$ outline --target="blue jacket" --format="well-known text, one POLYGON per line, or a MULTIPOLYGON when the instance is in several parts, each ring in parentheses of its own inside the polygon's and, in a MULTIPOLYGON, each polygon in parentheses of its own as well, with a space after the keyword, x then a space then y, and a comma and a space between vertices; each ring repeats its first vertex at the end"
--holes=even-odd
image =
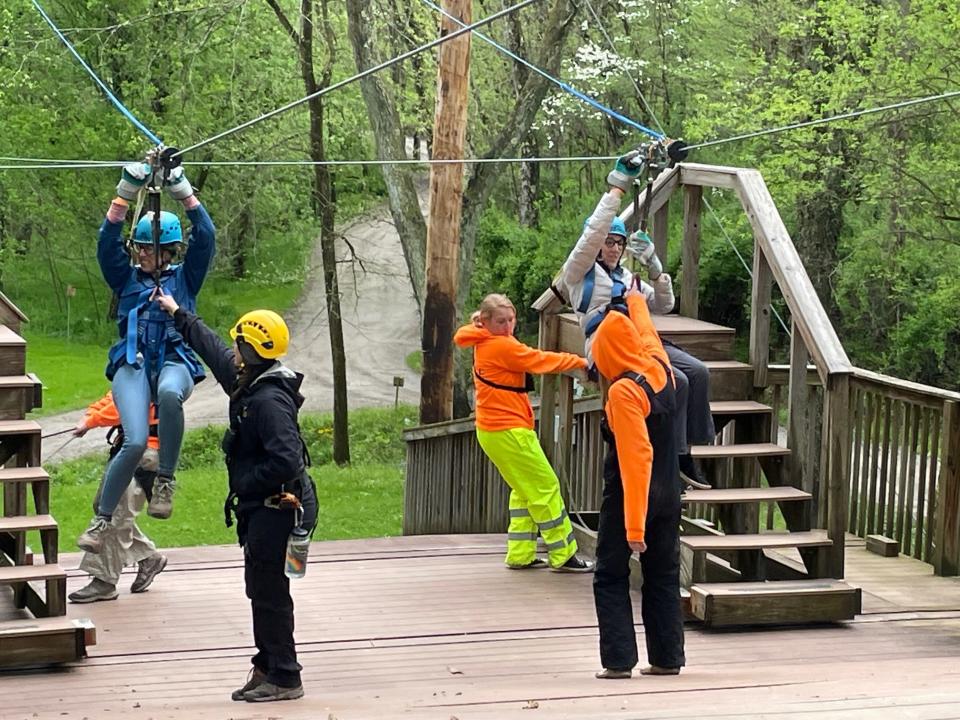
MULTIPOLYGON (((128 364, 138 367, 143 363, 150 370, 159 371, 165 360, 180 360, 188 366, 195 382, 205 377, 203 368, 196 356, 174 327, 173 319, 154 302, 148 301, 156 286, 153 275, 140 270, 139 266, 132 266, 121 238, 123 223, 115 223, 105 220, 100 229, 97 256, 104 279, 119 298, 118 327, 120 338, 109 350, 106 375, 111 381, 118 367, 128 364)), ((172 295, 183 308, 195 311, 197 297, 207 274, 215 251, 215 227, 204 207, 200 205, 186 212, 192 224, 185 258, 182 263, 169 266, 162 274, 160 283, 164 293, 172 295)))

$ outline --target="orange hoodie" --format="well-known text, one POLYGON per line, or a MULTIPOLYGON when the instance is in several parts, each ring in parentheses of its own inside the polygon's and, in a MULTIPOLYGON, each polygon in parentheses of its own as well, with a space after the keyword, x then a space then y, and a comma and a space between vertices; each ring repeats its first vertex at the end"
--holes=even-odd
MULTIPOLYGON (((645 419, 650 414, 650 402, 645 392, 634 382, 624 380, 613 384, 610 388, 605 409, 610 428, 614 435, 624 493, 624 511, 627 540, 634 542, 644 542, 653 454, 645 419)), ((638 294, 627 298, 630 317, 612 311, 597 329, 592 350, 597 369, 609 380, 614 381, 625 371, 640 372, 655 392, 662 390, 667 382, 667 372, 657 359, 662 360, 669 368, 669 360, 651 320, 645 299, 638 294)))
MULTIPOLYGON (((493 335, 487 329, 470 324, 462 327, 455 333, 454 342, 461 348, 474 348, 474 370, 487 380, 500 385, 522 388, 525 382, 525 373, 545 374, 586 367, 586 359, 573 354, 542 351, 525 345, 512 336, 493 335)), ((534 429, 534 419, 532 407, 526 393, 497 389, 475 378, 474 382, 476 390, 476 428, 487 431, 496 431, 519 428, 534 429)))
MULTIPOLYGON (((121 425, 119 414, 112 397, 112 392, 108 392, 104 397, 88 406, 84 421, 88 429, 99 427, 113 427, 121 425)), ((148 438, 148 447, 156 449, 160 446, 158 438, 151 434, 148 438)), ((157 424, 155 406, 151 403, 149 423, 151 427, 157 424)))

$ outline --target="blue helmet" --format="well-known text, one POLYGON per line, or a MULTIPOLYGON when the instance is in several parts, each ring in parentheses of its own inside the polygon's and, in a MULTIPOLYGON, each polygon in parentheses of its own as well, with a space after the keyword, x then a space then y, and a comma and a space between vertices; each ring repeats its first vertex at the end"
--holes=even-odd
MULTIPOLYGON (((619 217, 615 217, 611 224, 608 234, 619 235, 625 238, 629 235, 628 234, 625 224, 619 217)), ((585 219, 583 226, 585 230, 589 223, 589 222, 591 216, 585 219)))
POLYGON ((625 224, 619 217, 615 217, 611 224, 608 234, 619 235, 626 238, 628 234, 625 224))
MULTIPOLYGON (((180 221, 173 212, 160 211, 160 229, 159 244, 168 245, 182 242, 182 233, 180 221)), ((134 237, 134 242, 144 244, 153 242, 153 232, 152 228, 153 212, 147 212, 141 218, 137 224, 134 237)))

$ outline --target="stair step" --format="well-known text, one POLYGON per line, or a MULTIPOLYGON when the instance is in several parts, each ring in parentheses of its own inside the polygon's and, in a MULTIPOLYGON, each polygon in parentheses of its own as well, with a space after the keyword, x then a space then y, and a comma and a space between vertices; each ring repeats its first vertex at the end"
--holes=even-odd
POLYGON ((793 624, 798 623, 833 622, 853 619, 861 610, 861 590, 838 580, 824 579, 765 582, 725 583, 700 583, 690 587, 692 614, 709 626, 793 624))
POLYGON ((50 479, 48 473, 41 467, 16 467, 14 468, 0 468, 0 484, 11 483, 30 483, 49 482, 50 479))
POLYGON ((790 454, 790 449, 773 443, 746 443, 730 445, 713 445, 691 446, 691 456, 698 459, 710 458, 719 459, 732 458, 765 457, 785 456, 790 454))
POLYGON ((29 412, 41 406, 42 396, 42 384, 36 376, 31 374, 24 375, 0 376, 0 419, 17 419, 22 418, 29 412))
POLYGON ((699 490, 691 489, 686 491, 682 498, 684 503, 730 504, 793 501, 800 501, 812 499, 810 494, 797 488, 788 486, 780 487, 742 488, 699 490))
POLYGON ((710 403, 710 409, 712 414, 725 416, 734 415, 771 414, 773 409, 770 406, 750 400, 727 400, 725 401, 714 401, 710 403))
POLYGON ((66 581, 66 573, 59 565, 51 564, 33 565, 0 567, 0 585, 21 582, 41 581, 62 579, 66 581))
POLYGON ((11 375, 15 376, 25 374, 26 342, 15 332, 6 326, 0 325, 0 375, 6 376, 11 375))
POLYGON ((681 536, 681 543, 695 552, 703 551, 712 552, 725 552, 745 550, 759 550, 767 548, 812 547, 828 546, 832 544, 825 530, 817 529, 801 532, 744 534, 681 536))
POLYGON ((94 624, 88 619, 72 619, 64 616, 10 621, 0 623, 0 667, 18 667, 34 665, 70 662, 87 656, 87 647, 97 644, 94 624))
POLYGON ((0 532, 6 532, 8 533, 56 529, 58 526, 56 521, 51 515, 45 514, 39 515, 0 517, 0 532))
POLYGON ((40 435, 42 431, 40 424, 31 420, 4 420, 0 422, 0 437, 22 435, 40 435))
POLYGON ((731 328, 696 319, 674 314, 667 315, 653 315, 652 320, 661 338, 671 341, 701 360, 724 360, 732 357, 735 331, 731 328))
POLYGON ((709 371, 710 377, 710 401, 740 401, 750 396, 753 391, 753 369, 751 365, 733 360, 706 360, 705 364, 709 371))

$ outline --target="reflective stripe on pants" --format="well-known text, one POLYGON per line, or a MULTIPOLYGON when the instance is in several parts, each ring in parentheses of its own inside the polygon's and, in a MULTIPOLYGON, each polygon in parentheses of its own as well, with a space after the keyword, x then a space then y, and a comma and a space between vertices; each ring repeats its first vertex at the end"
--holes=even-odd
POLYGON ((510 513, 507 547, 506 564, 512 566, 528 565, 536 558, 537 534, 542 535, 548 551, 550 566, 557 567, 563 565, 578 549, 561 495, 557 477, 545 456, 533 431, 524 427, 500 431, 476 430, 479 443, 511 489, 509 505, 510 513))

